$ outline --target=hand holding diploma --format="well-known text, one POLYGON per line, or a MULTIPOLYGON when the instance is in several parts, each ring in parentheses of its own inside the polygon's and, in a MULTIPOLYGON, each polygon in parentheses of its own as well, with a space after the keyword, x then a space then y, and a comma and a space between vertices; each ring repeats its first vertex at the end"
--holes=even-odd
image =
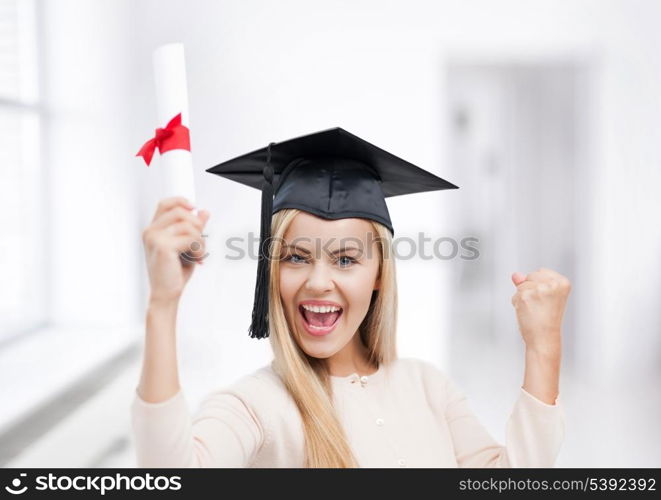
POLYGON ((177 303, 194 269, 193 265, 183 265, 180 261, 203 264, 205 252, 205 243, 202 232, 210 216, 209 211, 201 210, 196 215, 191 212, 193 206, 182 197, 171 197, 161 201, 158 205, 151 223, 144 229, 142 236, 150 284, 150 302, 167 303, 177 303), (187 256, 182 258, 180 254, 187 256))

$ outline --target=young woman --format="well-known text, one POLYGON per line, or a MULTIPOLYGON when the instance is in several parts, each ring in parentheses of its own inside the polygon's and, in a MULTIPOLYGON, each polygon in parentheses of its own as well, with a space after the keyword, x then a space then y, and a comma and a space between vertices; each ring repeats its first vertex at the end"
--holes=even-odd
MULTIPOLYGON (((179 299, 195 267, 181 260, 180 254, 198 244, 198 255, 206 254, 201 233, 210 217, 206 210, 193 215, 191 205, 181 197, 162 200, 151 223, 143 232, 150 285, 143 368, 131 408, 138 467, 552 467, 564 438, 564 414, 558 398, 562 318, 570 286, 567 278, 545 268, 524 276, 516 272, 511 278, 517 290, 512 299, 526 348, 524 381, 507 424, 505 445, 497 443, 474 416, 463 393, 442 370, 423 360, 396 356, 397 290, 391 225, 386 211, 374 201, 388 193, 399 193, 382 170, 378 176, 383 192, 371 185, 373 172, 364 177, 365 164, 331 160, 294 161, 281 155, 279 160, 290 170, 282 169, 269 231, 272 243, 268 263, 268 332, 274 361, 209 394, 192 417, 178 379, 175 328, 179 299), (347 186, 359 186, 364 197, 347 202, 347 186), (376 191, 380 192, 364 209, 354 206, 376 191)), ((402 184, 401 169, 395 175, 402 184)), ((333 139, 334 149, 342 144, 333 139)))

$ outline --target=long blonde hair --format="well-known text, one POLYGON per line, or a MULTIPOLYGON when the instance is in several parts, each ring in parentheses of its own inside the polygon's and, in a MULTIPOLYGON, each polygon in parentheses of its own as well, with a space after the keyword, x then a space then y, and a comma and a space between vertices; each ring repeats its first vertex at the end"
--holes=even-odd
MULTIPOLYGON (((305 466, 313 468, 342 468, 359 467, 332 403, 332 390, 328 369, 324 361, 307 355, 300 347, 289 329, 280 295, 279 284, 279 257, 286 230, 300 210, 296 209, 284 209, 273 215, 269 297, 269 337, 274 355, 274 367, 297 406, 302 418, 305 440, 305 466)), ((367 349, 370 364, 380 366, 396 360, 397 292, 394 259, 391 234, 385 226, 370 220, 377 236, 380 258, 379 272, 380 286, 373 293, 368 311, 359 328, 361 340, 367 349)))

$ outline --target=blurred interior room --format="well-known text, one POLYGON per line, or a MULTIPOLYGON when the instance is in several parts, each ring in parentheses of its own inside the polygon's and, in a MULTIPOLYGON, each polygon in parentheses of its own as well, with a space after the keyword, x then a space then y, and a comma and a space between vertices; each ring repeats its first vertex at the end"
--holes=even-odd
POLYGON ((661 467, 661 195, 661 60, 656 49, 661 43, 661 3, 654 0, 553 2, 549 0, 361 2, 120 0, 111 2, 28 0, 0 0, 0 255, 4 264, 0 278, 0 461, 1 467, 135 467, 129 408, 140 373, 148 285, 141 236, 160 197, 158 160, 148 167, 135 154, 156 125, 151 54, 160 45, 175 41, 185 45, 197 202, 211 213, 205 266, 197 269, 182 299, 176 326, 182 384, 191 412, 207 393, 271 361, 270 346, 248 336, 256 260, 225 258, 227 238, 259 232, 259 191, 233 186, 204 171, 223 160, 308 131, 340 126, 460 186, 458 191, 388 200, 398 237, 475 238, 478 258, 404 259, 396 263, 399 292, 398 355, 423 358, 446 370, 466 392, 476 415, 494 437, 504 443, 505 424, 523 380, 523 345, 510 299, 515 291, 510 275, 548 266, 572 280, 572 293, 564 321, 561 393, 568 428, 557 467, 661 467))

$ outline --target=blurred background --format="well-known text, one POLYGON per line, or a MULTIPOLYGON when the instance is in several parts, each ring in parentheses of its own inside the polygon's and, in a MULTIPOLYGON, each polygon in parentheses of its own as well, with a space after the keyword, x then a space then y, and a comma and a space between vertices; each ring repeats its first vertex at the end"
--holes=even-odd
POLYGON ((271 358, 269 343, 247 337, 257 260, 228 260, 225 240, 259 232, 260 192, 204 172, 212 165, 275 142, 337 125, 460 186, 457 190, 388 199, 397 237, 477 238, 478 259, 425 259, 421 254, 397 262, 400 301, 399 356, 427 359, 448 372, 467 394, 476 414, 494 437, 504 443, 505 425, 523 380, 523 345, 510 301, 514 291, 510 274, 550 267, 570 278, 573 288, 564 323, 564 350, 560 397, 566 413, 566 437, 557 467, 661 467, 661 226, 661 61, 659 57, 661 5, 658 1, 557 1, 523 0, 310 2, 301 0, 166 1, 0 0, 0 314, 0 465, 4 467, 134 467, 129 408, 139 377, 148 289, 141 237, 160 197, 158 155, 149 168, 135 155, 157 126, 152 63, 152 50, 171 41, 185 46, 197 203, 212 213, 207 227, 209 258, 195 272, 182 299, 177 328, 181 382, 192 412, 206 393, 266 364, 271 358))

